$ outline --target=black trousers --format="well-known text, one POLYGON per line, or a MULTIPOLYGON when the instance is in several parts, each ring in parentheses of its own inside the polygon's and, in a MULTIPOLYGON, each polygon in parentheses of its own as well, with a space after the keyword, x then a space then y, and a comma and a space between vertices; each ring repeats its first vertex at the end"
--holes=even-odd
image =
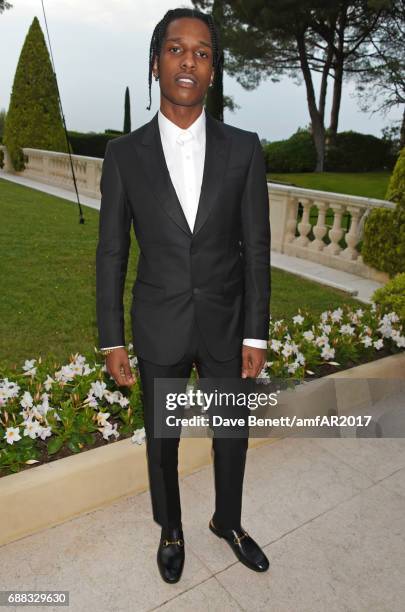
MULTIPOLYGON (((214 360, 208 351, 196 322, 194 321, 188 351, 178 363, 171 365, 158 365, 138 357, 138 364, 142 387, 148 470, 153 517, 158 524, 166 528, 181 525, 181 508, 178 475, 178 455, 179 437, 154 437, 154 378, 189 378, 194 362, 196 366, 199 378, 240 378, 242 363, 241 350, 238 356, 228 361, 222 362, 214 360)), ((248 441, 248 434, 241 437, 217 437, 213 436, 212 443, 214 454, 215 500, 214 524, 220 529, 241 528, 241 517, 243 482, 248 441)))

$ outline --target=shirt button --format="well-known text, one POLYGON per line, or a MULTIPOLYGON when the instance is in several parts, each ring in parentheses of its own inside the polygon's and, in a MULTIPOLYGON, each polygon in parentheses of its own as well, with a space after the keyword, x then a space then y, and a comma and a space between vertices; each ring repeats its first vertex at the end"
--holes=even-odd
POLYGON ((200 289, 196 287, 197 288, 193 288, 193 294, 198 294, 202 291, 200 289))

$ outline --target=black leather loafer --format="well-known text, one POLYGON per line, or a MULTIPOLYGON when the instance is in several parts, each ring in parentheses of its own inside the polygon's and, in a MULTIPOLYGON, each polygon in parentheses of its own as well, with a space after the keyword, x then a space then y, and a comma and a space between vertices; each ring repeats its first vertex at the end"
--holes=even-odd
POLYGON ((237 529, 221 530, 214 526, 212 518, 209 523, 210 530, 217 536, 226 540, 234 552, 239 561, 249 568, 259 572, 265 572, 269 567, 269 561, 265 554, 259 546, 249 535, 244 529, 237 529))
POLYGON ((157 561, 160 573, 164 581, 171 583, 175 583, 180 579, 183 569, 185 556, 183 532, 181 526, 167 529, 162 528, 161 536, 157 556, 157 561))

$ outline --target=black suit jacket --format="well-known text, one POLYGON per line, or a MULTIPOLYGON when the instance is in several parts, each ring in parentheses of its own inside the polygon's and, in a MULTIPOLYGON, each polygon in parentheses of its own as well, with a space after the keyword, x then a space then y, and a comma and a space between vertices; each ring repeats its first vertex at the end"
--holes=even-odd
POLYGON ((130 133, 109 141, 103 163, 100 187, 102 195, 99 222, 99 238, 96 255, 96 303, 99 347, 125 345, 123 295, 130 243, 130 232, 132 223, 140 250, 137 277, 132 288, 133 297, 131 311, 134 351, 138 356, 161 365, 170 365, 181 359, 187 349, 194 317, 204 337, 209 351, 216 360, 225 361, 240 353, 243 338, 268 339, 270 288, 270 231, 268 194, 264 157, 257 133, 236 128, 218 121, 206 110, 206 151, 202 185, 195 226, 191 231, 172 183, 163 152, 158 123, 158 113, 147 123, 130 133))

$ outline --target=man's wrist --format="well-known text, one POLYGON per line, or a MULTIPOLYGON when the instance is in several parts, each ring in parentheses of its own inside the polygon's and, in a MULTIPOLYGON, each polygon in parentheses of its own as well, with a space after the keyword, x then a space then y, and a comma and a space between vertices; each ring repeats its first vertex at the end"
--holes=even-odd
POLYGON ((99 350, 103 356, 106 356, 118 348, 125 348, 125 346, 123 345, 116 345, 118 346, 108 347, 104 347, 99 349, 99 350))
POLYGON ((267 340, 262 339, 250 338, 246 338, 244 339, 243 340, 243 345, 250 346, 256 348, 267 349, 267 340))

